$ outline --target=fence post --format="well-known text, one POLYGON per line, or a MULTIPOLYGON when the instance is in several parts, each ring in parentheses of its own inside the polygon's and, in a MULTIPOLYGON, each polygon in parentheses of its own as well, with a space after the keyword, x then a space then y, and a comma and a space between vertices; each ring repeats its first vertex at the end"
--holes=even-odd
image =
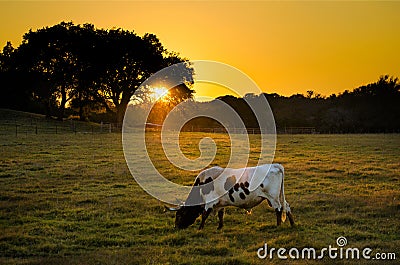
POLYGON ((37 136, 38 132, 37 123, 35 126, 35 133, 37 136))
POLYGON ((15 124, 16 128, 15 131, 15 135, 17 138, 18 132, 18 126, 19 125, 15 124))

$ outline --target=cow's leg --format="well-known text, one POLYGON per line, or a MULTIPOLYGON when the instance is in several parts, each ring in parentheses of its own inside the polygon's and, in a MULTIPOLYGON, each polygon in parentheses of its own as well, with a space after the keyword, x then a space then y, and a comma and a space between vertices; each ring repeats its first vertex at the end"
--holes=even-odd
POLYGON ((219 221, 218 228, 216 229, 221 229, 223 226, 223 222, 224 208, 220 209, 218 212, 218 217, 219 221))
POLYGON ((282 211, 278 208, 275 209, 275 210, 277 218, 277 226, 280 226, 282 221, 282 211))
POLYGON ((288 210, 287 215, 288 216, 291 226, 295 226, 295 224, 293 216, 290 210, 289 212, 288 210))
POLYGON ((266 196, 268 203, 275 211, 277 219, 277 226, 280 226, 282 222, 282 208, 280 203, 279 202, 279 195, 274 196, 276 197, 270 197, 266 196))
POLYGON ((268 194, 264 194, 263 198, 267 199, 269 205, 274 209, 275 209, 277 220, 277 226, 280 226, 282 222, 282 207, 279 201, 279 194, 272 195, 268 194))
POLYGON ((294 218, 291 212, 290 206, 286 201, 287 215, 287 216, 289 219, 291 226, 295 226, 294 218))
POLYGON ((212 211, 212 208, 210 208, 206 211, 203 211, 202 216, 201 225, 200 223, 199 230, 200 230, 204 228, 205 222, 208 217, 212 211))

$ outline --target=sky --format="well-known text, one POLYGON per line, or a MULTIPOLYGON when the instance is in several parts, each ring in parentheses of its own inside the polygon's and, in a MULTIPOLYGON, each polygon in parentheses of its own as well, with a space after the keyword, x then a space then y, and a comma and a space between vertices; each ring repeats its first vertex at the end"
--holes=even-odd
MULTIPOLYGON (((155 34, 169 51, 179 52, 181 56, 193 60, 213 60, 228 64, 239 69, 253 79, 263 92, 280 94, 287 96, 298 93, 306 94, 309 89, 326 96, 334 93, 340 93, 378 80, 381 75, 400 77, 400 1, 222 1, 50 1, 8 1, 0 0, 0 44, 3 48, 8 40, 16 47, 21 43, 23 34, 30 30, 54 25, 62 21, 72 21, 77 24, 91 23, 100 28, 121 28, 132 30, 141 35, 147 32, 155 34)), ((214 97, 226 94, 226 90, 219 86, 203 86, 195 87, 197 97, 205 96, 214 97)))

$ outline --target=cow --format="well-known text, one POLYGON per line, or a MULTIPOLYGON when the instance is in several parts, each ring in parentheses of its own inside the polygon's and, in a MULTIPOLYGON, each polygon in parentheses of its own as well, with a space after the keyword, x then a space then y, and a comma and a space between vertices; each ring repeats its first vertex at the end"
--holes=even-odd
POLYGON ((217 229, 221 229, 223 225, 224 208, 228 206, 233 206, 242 208, 248 211, 262 202, 267 199, 269 206, 275 209, 277 220, 277 226, 286 221, 286 215, 289 219, 291 226, 295 225, 293 216, 291 212, 289 204, 285 201, 284 186, 284 169, 282 165, 278 164, 265 164, 254 167, 249 167, 238 169, 215 167, 210 168, 203 171, 197 176, 190 192, 185 202, 177 207, 165 207, 171 211, 176 211, 175 227, 179 229, 185 229, 194 223, 201 214, 202 218, 199 228, 199 230, 203 229, 207 218, 213 212, 218 214, 219 223, 217 229))

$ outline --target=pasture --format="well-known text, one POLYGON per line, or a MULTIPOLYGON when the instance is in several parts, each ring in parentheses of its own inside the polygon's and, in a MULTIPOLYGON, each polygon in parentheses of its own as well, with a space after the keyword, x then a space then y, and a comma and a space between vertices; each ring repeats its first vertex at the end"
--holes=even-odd
MULTIPOLYGON (((293 229, 287 222, 277 229, 274 212, 265 202, 253 209, 252 215, 247 215, 244 210, 228 208, 225 216, 225 227, 217 232, 217 218, 210 216, 203 231, 198 231, 199 220, 186 230, 178 231, 174 229, 174 214, 164 211, 163 204, 144 192, 134 181, 126 165, 121 144, 121 135, 117 133, 99 134, 62 134, 0 135, 0 257, 0 263, 5 264, 315 264, 322 261, 302 260, 262 260, 257 257, 257 250, 266 243, 272 248, 311 247, 321 249, 330 245, 335 246, 338 236, 346 236, 349 247, 372 248, 374 252, 395 252, 398 263, 400 256, 400 135, 278 135, 274 162, 281 163, 285 168, 285 188, 286 198, 291 205, 297 224, 293 229)), ((229 156, 229 137, 223 134, 181 133, 181 147, 186 155, 196 157, 198 140, 205 136, 215 138, 219 148, 217 159, 212 164, 224 164, 229 156)), ((155 151, 152 156, 161 171, 177 183, 191 184, 196 174, 172 169, 163 156, 155 151)), ((322 262, 342 264, 383 264, 383 261, 349 260, 333 260, 326 258, 322 262)), ((253 144, 250 164, 257 161, 257 136, 250 136, 253 144)), ((151 144, 157 145, 157 134, 149 134, 151 144)))

